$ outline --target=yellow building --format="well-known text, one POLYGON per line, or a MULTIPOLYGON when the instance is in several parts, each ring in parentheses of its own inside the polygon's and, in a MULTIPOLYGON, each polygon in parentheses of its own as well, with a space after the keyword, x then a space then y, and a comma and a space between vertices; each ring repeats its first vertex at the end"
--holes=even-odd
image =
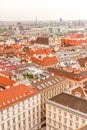
POLYGON ((47 100, 46 105, 46 130, 76 130, 82 126, 86 124, 87 124, 87 100, 82 99, 71 95, 66 93, 62 93, 54 97, 49 100, 47 100))
POLYGON ((49 76, 45 78, 35 82, 35 83, 32 84, 32 88, 33 86, 34 88, 39 90, 41 98, 41 119, 42 125, 45 124, 46 120, 46 99, 49 99, 56 95, 57 95, 62 92, 68 89, 69 87, 69 81, 68 80, 64 78, 60 78, 59 76, 53 75, 51 76, 49 78, 49 76))
POLYGON ((84 125, 81 127, 76 130, 87 130, 87 124, 85 125, 84 125))

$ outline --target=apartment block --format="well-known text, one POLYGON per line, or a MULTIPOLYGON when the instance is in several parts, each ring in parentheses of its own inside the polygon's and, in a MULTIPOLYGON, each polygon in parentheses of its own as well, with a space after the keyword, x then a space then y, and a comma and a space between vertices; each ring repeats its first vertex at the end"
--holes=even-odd
POLYGON ((82 126, 86 124, 87 124, 87 100, 79 98, 80 97, 76 97, 66 93, 62 93, 54 97, 49 100, 47 100, 46 105, 46 130, 76 130, 82 126))
POLYGON ((38 130, 40 129, 41 117, 40 110, 41 112, 40 107, 40 94, 38 94, 38 91, 31 88, 22 84, 16 85, 16 83, 15 83, 12 88, 3 90, 0 91, 0 98, 1 96, 0 101, 0 130, 38 130))
POLYGON ((38 90, 41 96, 41 119, 42 125, 45 124, 46 120, 46 99, 49 99, 56 95, 57 95, 62 92, 68 89, 69 87, 69 81, 67 79, 61 78, 60 77, 53 74, 52 76, 49 76, 38 81, 33 83, 31 86, 38 90))
POLYGON ((76 130, 87 130, 87 124, 85 125, 84 125, 81 127, 76 130))

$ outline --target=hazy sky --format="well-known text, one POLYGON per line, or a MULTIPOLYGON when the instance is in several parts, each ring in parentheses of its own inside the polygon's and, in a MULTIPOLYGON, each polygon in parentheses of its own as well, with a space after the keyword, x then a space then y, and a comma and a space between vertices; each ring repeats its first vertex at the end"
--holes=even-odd
POLYGON ((87 0, 0 0, 0 21, 3 20, 35 20, 36 15, 39 21, 40 20, 59 20, 59 18, 66 19, 71 19, 75 20, 75 19, 79 20, 77 19, 87 19, 87 0))

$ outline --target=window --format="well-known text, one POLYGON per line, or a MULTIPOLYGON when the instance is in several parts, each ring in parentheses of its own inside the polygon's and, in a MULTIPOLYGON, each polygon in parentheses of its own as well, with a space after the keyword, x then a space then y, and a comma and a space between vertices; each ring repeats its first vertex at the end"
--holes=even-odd
POLYGON ((33 125, 35 125, 35 121, 33 121, 33 125))
POLYGON ((83 125, 85 122, 85 120, 83 118, 82 121, 83 125))
POLYGON ((76 122, 76 128, 78 128, 78 124, 76 122))
POLYGON ((23 118, 25 118, 25 113, 23 113, 23 118))
POLYGON ((6 129, 4 127, 4 122, 2 125, 2 130, 6 129))
POLYGON ((56 121, 54 121, 54 126, 56 126, 56 121))
POLYGON ((54 109, 54 112, 56 112, 56 108, 52 108, 54 109))
POLYGON ((51 112, 49 112, 49 116, 51 117, 51 112))
POLYGON ((28 120, 31 121, 31 117, 29 117, 28 120))
POLYGON ((31 124, 29 124, 29 128, 31 128, 31 124))
POLYGON ((33 114, 33 120, 35 118, 35 114, 33 114))
POLYGON ((37 118, 39 116, 39 112, 37 112, 37 118))
POLYGON ((13 128, 13 130, 15 130, 16 129, 14 125, 13 128))
POLYGON ((67 112, 64 112, 64 115, 67 116, 67 112))
POLYGON ((67 118, 64 118, 64 122, 66 125, 67 121, 67 118))
POLYGON ((13 123, 15 123, 15 118, 13 118, 13 123))
POLYGON ((23 122, 24 126, 25 124, 25 119, 23 122))
POLYGON ((78 119, 80 118, 76 117, 76 121, 80 120, 78 119))
POLYGON ((49 125, 51 122, 51 120, 52 119, 48 118, 49 125))
POLYGON ((70 126, 72 126, 72 120, 70 120, 70 126))
POLYGON ((30 115, 30 110, 28 110, 28 114, 30 115))
POLYGON ((71 113, 70 116, 71 120, 73 116, 71 113))
POLYGON ((37 123, 39 123, 39 118, 37 118, 37 123))
POLYGON ((67 130, 67 126, 65 125, 63 125, 64 129, 65 130, 67 130))
POLYGON ((18 124, 19 128, 21 127, 20 123, 18 124))
POLYGON ((3 119, 3 114, 1 117, 1 121, 3 121, 4 117, 3 119))
POLYGON ((59 110, 59 114, 61 114, 61 110, 59 110))
POLYGON ((59 116, 59 121, 61 121, 61 116, 59 116))
POLYGON ((10 121, 8 119, 7 123, 9 127, 10 125, 10 121))
POLYGON ((35 112, 35 108, 33 108, 33 114, 35 112))
POLYGON ((62 124, 60 123, 58 123, 59 128, 61 128, 62 124))
POLYGON ((56 117, 56 114, 53 114, 55 120, 56 117))
POLYGON ((37 106, 37 110, 39 110, 39 106, 37 106))
POLYGON ((18 120, 20 120, 20 114, 18 117, 18 120))
POLYGON ((51 108, 51 106, 48 106, 49 111, 51 108))

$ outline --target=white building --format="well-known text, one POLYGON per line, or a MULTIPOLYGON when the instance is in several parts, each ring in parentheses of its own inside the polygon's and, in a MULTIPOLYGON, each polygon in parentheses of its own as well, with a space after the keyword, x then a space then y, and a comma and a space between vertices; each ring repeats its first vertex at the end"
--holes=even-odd
POLYGON ((21 84, 17 86, 15 86, 12 88, 5 90, 0 91, 0 130, 39 130, 40 128, 41 119, 40 112, 40 94, 38 94, 38 91, 26 86, 22 84, 21 84))
POLYGON ((82 126, 86 124, 87 124, 87 100, 79 98, 80 97, 76 97, 66 93, 62 93, 58 95, 49 100, 47 100, 46 107, 46 130, 76 130, 82 126))

